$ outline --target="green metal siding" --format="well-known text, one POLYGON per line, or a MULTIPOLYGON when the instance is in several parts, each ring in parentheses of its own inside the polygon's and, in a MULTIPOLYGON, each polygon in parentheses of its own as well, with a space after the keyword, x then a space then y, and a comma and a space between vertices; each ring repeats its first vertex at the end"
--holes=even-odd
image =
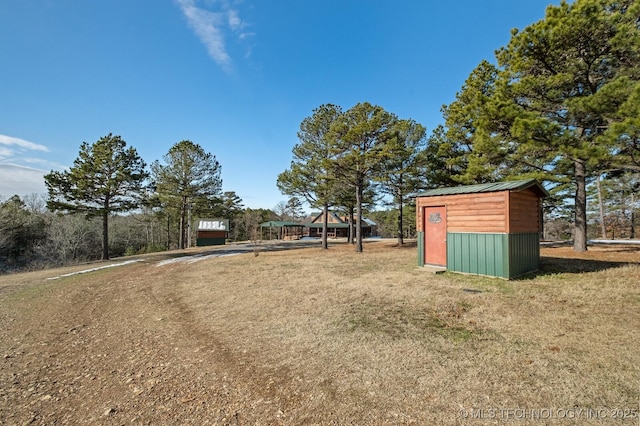
MULTIPOLYGON (((447 232, 447 271, 498 277, 510 279, 526 273, 538 270, 540 264, 539 233, 508 234, 504 233, 465 233, 447 232)), ((418 266, 424 266, 424 232, 419 232, 417 246, 418 250, 418 266)))
POLYGON ((458 270, 462 271, 462 253, 460 249, 462 246, 461 235, 447 232, 447 268, 450 269, 453 265, 457 265, 454 270, 458 270), (454 248, 459 248, 455 250, 454 248))
POLYGON ((447 233, 447 270, 451 271, 499 277, 509 279, 530 272, 538 270, 540 263, 539 238, 538 233, 509 234, 447 233))
POLYGON ((196 241, 196 245, 199 246, 223 245, 226 243, 225 238, 198 238, 196 241))
POLYGON ((508 242, 508 234, 453 233, 449 232, 447 235, 447 270, 451 271, 509 278, 508 263, 508 254, 507 250, 508 242))
POLYGON ((540 265, 539 233, 523 233, 521 234, 509 234, 509 258, 510 270, 509 279, 529 272, 538 270, 540 265))

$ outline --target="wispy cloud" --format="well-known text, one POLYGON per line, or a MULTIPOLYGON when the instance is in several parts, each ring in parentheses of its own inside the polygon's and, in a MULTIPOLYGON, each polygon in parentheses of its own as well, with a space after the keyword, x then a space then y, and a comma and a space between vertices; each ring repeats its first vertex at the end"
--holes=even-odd
POLYGON ((255 35, 255 33, 253 32, 247 32, 239 34, 238 38, 241 40, 242 40, 246 39, 255 35))
POLYGON ((242 29, 244 25, 241 19, 240 18, 237 10, 229 10, 228 13, 228 24, 230 28, 231 29, 235 31, 242 29))
POLYGON ((12 164, 0 164, 0 200, 16 195, 22 197, 33 193, 40 194, 46 193, 46 188, 44 182, 44 171, 12 164))
POLYGON ((47 160, 42 158, 37 158, 38 153, 46 153, 50 151, 46 146, 15 137, 0 134, 0 198, 15 195, 23 196, 33 193, 41 193, 46 192, 43 177, 46 172, 42 169, 34 168, 24 164, 32 164, 38 167, 52 164, 47 160))
POLYGON ((47 146, 11 136, 0 134, 0 166, 24 167, 30 169, 34 167, 44 170, 49 170, 53 169, 60 170, 66 169, 68 165, 61 164, 52 160, 51 155, 47 155, 50 151, 47 146))
POLYGON ((0 154, 0 159, 3 154, 8 155, 15 151, 10 147, 16 147, 22 150, 29 150, 46 152, 50 151, 46 146, 27 141, 22 139, 5 135, 0 134, 0 154))
POLYGON ((0 146, 0 161, 4 160, 2 159, 10 158, 13 154, 13 150, 10 149, 2 146, 0 146))
POLYGON ((230 30, 234 33, 239 34, 238 39, 243 41, 248 35, 240 32, 246 27, 246 23, 241 19, 238 10, 231 8, 228 2, 212 2, 212 5, 218 5, 219 9, 218 11, 207 10, 197 5, 197 0, 176 0, 177 3, 191 28, 206 48, 210 57, 224 69, 229 73, 233 67, 233 61, 227 50, 225 39, 225 30, 230 30))

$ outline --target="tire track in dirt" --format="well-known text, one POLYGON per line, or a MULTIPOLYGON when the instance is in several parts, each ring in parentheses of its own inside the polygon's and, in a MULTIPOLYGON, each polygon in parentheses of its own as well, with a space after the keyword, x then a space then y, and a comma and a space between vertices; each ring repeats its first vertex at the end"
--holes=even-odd
POLYGON ((286 412, 300 401, 287 391, 291 389, 291 377, 286 369, 270 369, 260 365, 259 353, 239 353, 198 322, 176 287, 167 281, 175 267, 151 268, 149 264, 138 263, 117 269, 63 278, 41 291, 27 289, 4 299, 8 315, 0 331, 0 424, 50 424, 54 423, 153 424, 247 424, 267 421, 272 424, 286 423, 286 412))
MULTIPOLYGON (((233 418, 249 420, 260 423, 268 419, 270 424, 277 424, 285 421, 288 412, 305 404, 310 399, 299 387, 288 368, 266 366, 257 352, 233 348, 233 337, 225 335, 224 330, 212 330, 199 321, 196 314, 185 299, 184 291, 188 291, 187 286, 165 284, 151 287, 151 293, 156 305, 164 308, 166 316, 161 318, 174 326, 176 335, 186 338, 180 342, 191 348, 192 362, 214 361, 207 366, 216 371, 218 378, 222 378, 224 389, 232 388, 236 390, 236 399, 230 404, 239 408, 233 414, 233 418)), ((180 270, 189 266, 174 264, 171 276, 180 276, 180 270)), ((166 277, 166 272, 148 271, 152 275, 161 275, 166 277)))

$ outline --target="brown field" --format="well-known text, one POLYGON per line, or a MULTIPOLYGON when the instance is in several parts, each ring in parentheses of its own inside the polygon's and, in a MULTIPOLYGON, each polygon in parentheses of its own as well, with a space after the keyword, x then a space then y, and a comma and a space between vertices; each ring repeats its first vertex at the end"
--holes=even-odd
POLYGON ((83 266, 0 277, 0 424, 442 424, 640 424, 640 247, 594 247, 580 256, 567 247, 543 248, 543 272, 513 281, 455 274, 432 275, 416 267, 416 246, 397 247, 390 241, 366 242, 364 254, 343 243, 333 243, 326 253, 316 247, 209 258, 193 263, 158 264, 169 255, 143 257, 134 264, 51 280, 46 279, 88 267, 83 266))

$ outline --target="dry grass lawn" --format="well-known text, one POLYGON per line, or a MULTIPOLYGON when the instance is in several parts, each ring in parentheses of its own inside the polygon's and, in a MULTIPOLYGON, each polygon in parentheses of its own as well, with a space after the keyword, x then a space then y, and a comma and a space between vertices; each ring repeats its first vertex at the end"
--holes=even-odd
MULTIPOLYGON (((236 418, 266 424, 467 424, 516 422, 520 424, 596 424, 613 422, 640 425, 640 248, 625 247, 598 247, 579 257, 568 248, 543 248, 543 273, 512 281, 447 273, 436 276, 416 268, 416 246, 396 247, 392 241, 366 242, 364 253, 359 254, 346 244, 334 243, 328 251, 312 248, 214 258, 192 264, 144 265, 151 272, 136 275, 136 279, 150 281, 149 297, 171 306, 164 319, 181 324, 182 332, 203 365, 225 362, 232 380, 263 387, 262 397, 240 407, 236 418), (276 408, 264 417, 252 418, 250 413, 267 404, 276 408)), ((95 275, 108 276, 103 270, 95 275)))
MULTIPOLYGON (((281 397, 300 395, 300 400, 289 409, 288 418, 318 421, 326 417, 342 423, 357 419, 363 422, 465 422, 464 415, 493 416, 489 409, 529 409, 531 415, 547 416, 547 412, 534 410, 605 409, 631 410, 631 416, 637 418, 640 396, 640 250, 623 248, 594 249, 584 256, 608 261, 562 260, 565 256, 576 257, 570 249, 543 249, 544 267, 549 273, 514 281, 451 274, 433 275, 416 268, 416 247, 398 248, 387 242, 368 243, 363 254, 354 253, 350 246, 336 245, 326 252, 314 249, 218 259, 195 268, 180 268, 171 275, 186 310, 191 311, 202 331, 224 340, 284 387, 281 397), (609 262, 627 260, 628 266, 609 262)), ((523 412, 504 412, 496 415, 517 416, 523 412)))

